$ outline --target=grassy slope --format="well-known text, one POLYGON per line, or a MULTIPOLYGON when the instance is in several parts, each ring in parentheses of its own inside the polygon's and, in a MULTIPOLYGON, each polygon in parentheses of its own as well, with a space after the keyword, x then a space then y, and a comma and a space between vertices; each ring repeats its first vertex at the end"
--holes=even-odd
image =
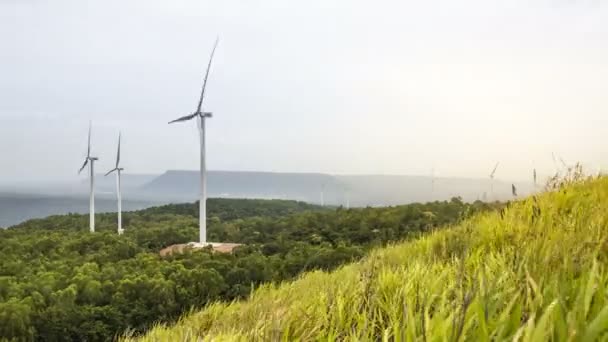
POLYGON ((502 213, 483 214, 464 222, 453 229, 437 231, 420 239, 376 251, 361 262, 346 266, 332 273, 316 272, 306 274, 296 281, 275 286, 268 285, 257 290, 249 300, 229 304, 219 303, 185 317, 175 326, 154 328, 143 340, 164 341, 196 340, 199 336, 214 341, 231 340, 386 340, 405 341, 429 339, 438 340, 549 340, 608 340, 608 177, 599 180, 587 181, 539 197, 518 202, 502 213))

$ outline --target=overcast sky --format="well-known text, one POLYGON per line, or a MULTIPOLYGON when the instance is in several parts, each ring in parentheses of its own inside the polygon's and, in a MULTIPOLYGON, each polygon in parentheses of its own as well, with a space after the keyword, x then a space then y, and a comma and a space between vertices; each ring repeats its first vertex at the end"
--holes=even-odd
POLYGON ((123 131, 123 165, 130 173, 160 173, 168 169, 196 169, 198 165, 198 138, 194 122, 167 126, 167 121, 194 111, 204 69, 216 34, 221 38, 211 73, 204 109, 215 112, 208 124, 208 162, 210 169, 341 173, 430 174, 432 167, 438 176, 487 177, 495 161, 502 162, 496 178, 529 179, 533 167, 546 174, 553 171, 552 151, 569 162, 580 161, 595 168, 608 166, 608 6, 600 0, 514 0, 336 1, 320 0, 298 1, 170 1, 0 0, 0 181, 73 179, 85 156, 88 120, 93 122, 93 148, 103 172, 114 163, 117 133, 123 131))

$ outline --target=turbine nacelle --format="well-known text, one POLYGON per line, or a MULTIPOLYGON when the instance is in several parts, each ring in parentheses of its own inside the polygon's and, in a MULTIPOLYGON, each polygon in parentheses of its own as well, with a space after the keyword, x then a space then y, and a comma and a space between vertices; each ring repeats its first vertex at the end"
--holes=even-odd
POLYGON ((90 160, 92 162, 99 160, 99 158, 95 157, 93 157, 87 156, 83 164, 79 170, 78 173, 80 174, 88 164, 90 160))

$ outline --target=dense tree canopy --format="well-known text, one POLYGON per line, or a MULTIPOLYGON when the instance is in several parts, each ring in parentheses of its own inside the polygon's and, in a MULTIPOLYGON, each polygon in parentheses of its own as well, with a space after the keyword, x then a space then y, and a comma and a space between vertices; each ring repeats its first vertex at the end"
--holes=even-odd
POLYGON ((170 205, 123 214, 125 233, 122 237, 115 233, 115 214, 101 214, 97 216, 98 232, 88 233, 88 216, 72 214, 31 221, 0 231, 0 338, 49 341, 78 340, 98 341, 111 339, 127 330, 142 332, 154 323, 173 321, 190 308, 198 308, 211 301, 243 298, 259 283, 284 281, 310 269, 330 269, 361 257, 367 249, 410 237, 456 221, 477 211, 489 209, 487 205, 480 202, 466 204, 459 200, 383 208, 344 209, 340 208, 327 209, 292 201, 230 200, 211 199, 209 203, 208 232, 211 241, 244 243, 231 254, 214 253, 209 250, 190 251, 161 259, 157 251, 167 246, 195 240, 198 235, 197 204, 170 205))

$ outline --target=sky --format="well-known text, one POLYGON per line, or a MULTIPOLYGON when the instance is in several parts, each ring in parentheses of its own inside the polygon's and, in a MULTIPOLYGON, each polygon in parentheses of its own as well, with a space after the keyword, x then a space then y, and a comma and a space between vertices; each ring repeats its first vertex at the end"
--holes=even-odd
POLYGON ((555 171, 552 153, 570 163, 580 161, 594 171, 601 167, 608 170, 608 97, 608 3, 597 0, 478 0, 376 1, 342 0, 277 1, 233 0, 212 1, 108 0, 0 0, 0 183, 75 179, 86 154, 87 126, 93 121, 93 153, 100 158, 97 169, 103 171, 113 168, 118 131, 123 134, 123 166, 129 173, 161 173, 169 169, 198 169, 198 144, 195 122, 167 125, 168 121, 195 111, 204 70, 215 38, 220 37, 203 108, 215 114, 208 122, 208 165, 210 169, 349 174, 408 174, 453 177, 487 177, 496 162, 500 162, 497 179, 530 180, 533 168, 543 175, 555 171))

